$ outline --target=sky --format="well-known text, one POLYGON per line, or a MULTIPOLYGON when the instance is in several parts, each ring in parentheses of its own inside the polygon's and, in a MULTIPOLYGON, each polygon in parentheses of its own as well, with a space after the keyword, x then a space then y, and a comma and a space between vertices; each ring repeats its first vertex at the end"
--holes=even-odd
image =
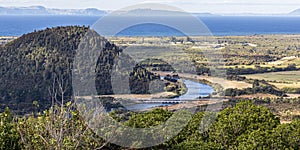
POLYGON ((230 14, 247 13, 270 14, 276 14, 287 13, 299 8, 300 8, 300 0, 244 0, 0 0, 0 6, 5 7, 19 7, 34 6, 38 5, 50 8, 73 9, 96 8, 103 10, 117 10, 129 6, 144 3, 156 3, 165 4, 177 7, 185 11, 190 12, 199 12, 201 13, 206 12, 218 14, 230 14))

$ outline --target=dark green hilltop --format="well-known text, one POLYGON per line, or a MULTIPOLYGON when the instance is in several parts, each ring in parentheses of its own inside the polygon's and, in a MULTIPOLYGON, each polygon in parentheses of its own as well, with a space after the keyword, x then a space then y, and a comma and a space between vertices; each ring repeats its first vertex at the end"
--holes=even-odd
MULTIPOLYGON (((99 42, 106 43, 102 47, 97 44, 89 43, 89 47, 101 51, 97 63, 97 67, 92 70, 80 71, 86 73, 90 71, 96 71, 95 83, 98 94, 113 94, 111 82, 111 71, 114 65, 114 62, 123 61, 127 64, 134 64, 130 57, 121 53, 122 49, 111 43, 87 27, 71 26, 63 27, 49 28, 24 35, 13 41, 6 44, 0 48, 0 71, 1 75, 0 80, 0 101, 1 99, 0 109, 2 112, 7 106, 16 113, 21 114, 32 112, 34 109, 33 101, 38 101, 41 110, 49 107, 53 103, 54 99, 59 99, 63 96, 66 101, 71 101, 73 92, 72 87, 72 75, 73 61, 81 41, 87 34, 93 34, 92 40, 99 42), (122 54, 122 61, 116 59, 122 54), (60 88, 64 88, 64 93, 60 92, 60 88)), ((159 76, 152 74, 138 64, 129 70, 121 73, 120 77, 129 75, 129 79, 130 91, 124 91, 125 93, 144 94, 149 93, 148 85, 151 80, 159 79, 159 76)))

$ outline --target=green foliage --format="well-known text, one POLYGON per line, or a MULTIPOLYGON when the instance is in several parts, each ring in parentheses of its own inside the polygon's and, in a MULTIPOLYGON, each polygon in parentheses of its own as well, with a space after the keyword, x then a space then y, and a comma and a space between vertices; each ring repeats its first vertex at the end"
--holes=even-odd
POLYGON ((268 130, 264 131, 259 129, 257 130, 255 130, 248 134, 244 134, 238 137, 237 141, 237 145, 235 145, 237 149, 248 150, 265 149, 270 149, 272 143, 269 142, 271 142, 270 135, 272 130, 268 130))
POLYGON ((288 124, 283 124, 279 125, 275 128, 272 130, 266 130, 264 131, 260 130, 256 130, 247 135, 245 135, 241 137, 239 137, 238 142, 238 149, 253 149, 251 150, 260 149, 299 149, 300 145, 300 138, 299 140, 300 134, 300 121, 293 121, 292 123, 288 124))
POLYGON ((274 129, 272 134, 269 139, 270 141, 270 143, 268 143, 272 149, 299 149, 300 147, 300 120, 296 120, 289 124, 282 124, 278 126, 278 127, 274 129))
POLYGON ((211 142, 201 141, 185 141, 181 143, 177 145, 176 145, 170 149, 179 150, 211 150, 209 149, 216 150, 221 150, 223 149, 221 144, 211 142))
MULTIPOLYGON (((194 150, 203 149, 254 149, 299 149, 300 145, 300 120, 295 120, 289 124, 279 124, 279 119, 270 112, 267 108, 255 105, 248 101, 238 103, 235 107, 226 109, 221 111, 217 117, 217 113, 206 113, 200 112, 194 115, 187 125, 182 130, 175 127, 176 130, 180 130, 179 134, 162 144, 148 149, 190 149, 194 150)), ((73 105, 69 102, 64 106, 54 106, 40 114, 37 117, 32 115, 24 117, 13 117, 8 110, 8 109, 0 115, 0 149, 103 149, 124 149, 109 143, 98 136, 88 127, 78 111, 75 110, 73 105)), ((135 128, 147 128, 156 126, 161 124, 168 120, 172 120, 172 116, 176 113, 161 109, 156 109, 151 111, 143 113, 131 113, 129 120, 125 121, 124 124, 135 128)), ((175 119, 171 125, 183 124, 182 120, 175 119)), ((185 111, 178 114, 186 117, 185 111)))
POLYGON ((239 75, 256 74, 263 73, 276 72, 291 71, 300 70, 294 65, 288 65, 287 67, 283 68, 267 67, 263 67, 257 66, 254 68, 230 68, 226 69, 226 73, 229 75, 239 75))
POLYGON ((17 128, 20 132, 21 140, 20 140, 23 145, 25 149, 94 149, 100 147, 104 144, 103 140, 95 135, 87 126, 84 120, 79 116, 79 112, 75 110, 72 110, 72 105, 69 103, 64 107, 55 106, 44 112, 37 117, 31 116, 27 117, 19 118, 17 128))
POLYGON ((196 147, 203 146, 203 141, 208 142, 207 139, 207 131, 213 122, 216 116, 216 114, 214 113, 206 113, 200 112, 196 114, 195 114, 184 129, 182 129, 180 133, 177 135, 171 140, 165 143, 166 146, 169 147, 176 149, 180 149, 184 147, 187 148, 190 146, 198 145, 200 145, 196 147))
MULTIPOLYGON (((20 114, 24 114, 36 111, 35 110, 32 100, 40 99, 40 110, 51 107, 51 96, 49 93, 50 85, 59 77, 65 84, 65 98, 69 97, 72 93, 71 80, 71 68, 74 55, 81 38, 82 38, 89 29, 85 27, 81 27, 75 26, 73 27, 60 27, 38 31, 24 35, 0 48, 0 63, 2 64, 0 67, 1 73, 0 94, 4 104, 9 107, 14 112, 20 114), (18 108, 22 108, 22 110, 18 110, 18 108)), ((55 89, 59 89, 56 85, 55 89)), ((56 96, 60 97, 63 95, 58 95, 56 96)), ((0 110, 4 110, 2 106, 0 110)))
POLYGON ((13 117, 8 109, 7 109, 1 114, 0 115, 0 149, 21 149, 20 143, 20 137, 18 132, 16 128, 16 124, 13 120, 13 117))
POLYGON ((268 86, 256 86, 252 88, 239 89, 235 88, 235 89, 230 88, 225 90, 225 96, 233 96, 231 97, 237 96, 251 94, 263 93, 268 94, 273 94, 277 96, 282 96, 287 95, 284 92, 277 89, 270 85, 266 85, 268 86))
POLYGON ((147 68, 147 70, 158 71, 175 71, 175 70, 171 65, 164 61, 160 59, 150 59, 148 58, 138 63, 144 68, 147 68))
POLYGON ((233 108, 228 108, 222 111, 219 115, 217 121, 213 125, 209 132, 209 136, 211 140, 215 142, 220 143, 226 148, 230 148, 232 146, 237 144, 238 137, 242 135, 251 133, 252 131, 259 130, 263 131, 270 130, 274 128, 280 124, 280 120, 270 111, 266 108, 258 106, 256 106, 247 100, 246 102, 242 102, 238 104, 233 108))
POLYGON ((155 109, 155 110, 141 114, 132 114, 132 115, 129 120, 124 124, 131 127, 140 128, 147 128, 159 125, 164 122, 172 116, 172 113, 168 111, 161 109, 155 109))
MULTIPOLYGON (((149 86, 151 81, 160 79, 160 77, 156 75, 155 75, 142 67, 142 66, 137 65, 137 66, 133 68, 129 75, 129 85, 131 92, 131 93, 136 94, 149 94, 150 92, 149 86)), ((152 87, 152 88, 156 89, 160 89, 159 90, 155 92, 161 92, 163 91, 163 87, 159 85, 156 85, 156 87, 152 87)))

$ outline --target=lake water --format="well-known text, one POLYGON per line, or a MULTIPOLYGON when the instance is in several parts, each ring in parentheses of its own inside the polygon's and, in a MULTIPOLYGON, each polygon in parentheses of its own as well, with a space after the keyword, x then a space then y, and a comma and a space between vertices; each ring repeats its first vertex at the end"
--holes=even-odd
MULTIPOLYGON (((229 35, 243 35, 266 34, 300 34, 300 17, 277 17, 271 16, 248 17, 236 16, 209 16, 205 17, 199 17, 200 20, 209 28, 213 35, 218 35, 222 36, 229 35)), ((5 36, 18 36, 37 30, 46 29, 44 28, 51 27, 73 25, 80 25, 91 26, 101 17, 93 16, 0 16, 0 35, 5 36)), ((124 32, 119 35, 136 36, 148 35, 165 36, 175 36, 181 34, 172 29, 168 29, 163 26, 144 25, 133 28, 129 31, 124 32)))

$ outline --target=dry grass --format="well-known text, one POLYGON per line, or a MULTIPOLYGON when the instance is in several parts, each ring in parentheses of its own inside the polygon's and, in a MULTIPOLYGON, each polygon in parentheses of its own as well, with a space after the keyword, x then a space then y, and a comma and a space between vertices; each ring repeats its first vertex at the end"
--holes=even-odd
POLYGON ((286 123, 290 123, 293 119, 298 118, 299 118, 300 114, 300 104, 286 103, 272 103, 268 104, 259 104, 266 107, 267 107, 276 115, 280 117, 280 120, 282 124, 286 123))
POLYGON ((300 88, 300 82, 292 83, 275 83, 269 82, 270 84, 275 86, 276 87, 280 89, 287 88, 300 88))
MULTIPOLYGON (((269 63, 258 65, 261 67, 266 67, 273 68, 271 67, 281 68, 285 68, 289 65, 291 64, 295 64, 298 67, 300 67, 300 58, 293 56, 289 56, 291 57, 285 57, 279 60, 271 62, 267 62, 269 63)), ((225 66, 225 68, 246 68, 244 69, 249 68, 254 69, 255 67, 255 65, 227 65, 229 66, 225 66)))
POLYGON ((300 94, 287 94, 288 98, 287 96, 287 99, 296 98, 300 97, 300 94))
POLYGON ((265 97, 272 98, 278 98, 278 96, 270 94, 266 94, 259 93, 257 94, 244 95, 238 96, 236 98, 246 99, 259 98, 267 98, 265 97))
POLYGON ((289 82, 293 83, 298 82, 300 82, 300 71, 285 71, 283 72, 277 72, 267 73, 259 74, 247 75, 243 75, 248 78, 263 80, 262 79, 270 81, 274 81, 289 82))
POLYGON ((300 88, 300 71, 286 71, 284 72, 276 72, 259 74, 247 75, 243 75, 247 78, 262 80, 266 80, 267 81, 271 84, 281 89, 286 87, 291 88, 300 88))

